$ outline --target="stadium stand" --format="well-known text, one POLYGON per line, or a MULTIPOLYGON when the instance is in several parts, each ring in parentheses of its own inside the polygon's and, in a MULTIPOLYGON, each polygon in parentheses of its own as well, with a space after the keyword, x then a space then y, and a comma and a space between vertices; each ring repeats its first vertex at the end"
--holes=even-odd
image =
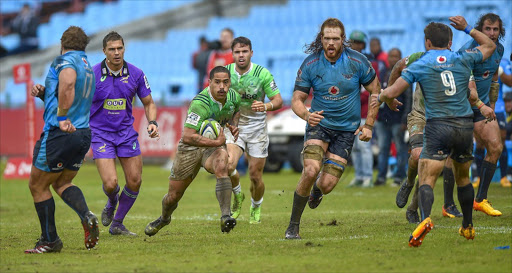
MULTIPOLYGON (((423 28, 430 21, 448 22, 448 16, 460 14, 465 16, 469 24, 474 24, 481 13, 494 12, 504 18, 505 25, 510 31, 510 26, 506 18, 512 17, 512 2, 500 0, 478 1, 400 1, 400 7, 393 1, 304 1, 296 0, 277 5, 266 5, 254 6, 245 17, 213 17, 205 27, 180 30, 170 28, 163 39, 130 39, 126 44, 127 49, 125 59, 136 64, 146 72, 152 87, 154 99, 161 105, 181 105, 183 101, 190 100, 198 91, 195 86, 197 76, 191 65, 191 55, 197 48, 198 38, 203 34, 210 40, 216 39, 220 30, 225 27, 231 27, 235 32, 235 36, 248 36, 253 42, 254 56, 253 61, 269 68, 274 75, 286 105, 290 102, 296 72, 305 56, 303 46, 313 40, 319 25, 326 17, 338 17, 345 25, 347 34, 358 28, 368 34, 368 38, 379 37, 384 50, 394 47, 400 48, 405 55, 424 50, 423 41, 423 28)), ((48 23, 40 26, 39 35, 43 49, 58 44, 61 32, 71 24, 81 25, 88 34, 94 34, 110 28, 144 18, 149 18, 167 10, 171 10, 198 1, 152 1, 150 6, 144 1, 121 0, 107 3, 95 2, 88 5, 83 13, 72 14, 58 13, 52 15, 48 23), (108 20, 108 14, 116 14, 116 20, 108 20)), ((0 90, 0 105, 21 106, 25 101, 24 87, 13 83, 12 79, 7 79, 4 90, 0 90)), ((460 32, 454 32, 453 50, 459 48, 469 38, 460 32)), ((93 64, 103 60, 103 53, 99 51, 88 51, 89 59, 93 64)), ((505 48, 505 56, 509 56, 512 48, 511 32, 507 31, 506 40, 502 42, 505 48)), ((2 37, 2 44, 12 44, 16 42, 12 37, 2 37)), ((42 82, 44 76, 36 75, 35 81, 42 82)))

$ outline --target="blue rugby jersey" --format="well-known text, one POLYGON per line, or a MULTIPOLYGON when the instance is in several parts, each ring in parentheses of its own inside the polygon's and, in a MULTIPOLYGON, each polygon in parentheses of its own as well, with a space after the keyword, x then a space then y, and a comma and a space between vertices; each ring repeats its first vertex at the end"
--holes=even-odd
POLYGON ((70 51, 55 58, 51 65, 45 81, 45 94, 44 99, 45 105, 44 118, 45 124, 43 130, 47 131, 52 127, 60 127, 57 119, 59 75, 64 68, 71 68, 75 70, 77 75, 75 86, 75 93, 72 105, 68 112, 67 116, 72 123, 77 129, 89 127, 89 113, 95 88, 95 79, 93 71, 88 61, 84 51, 70 51))
POLYGON ((401 77, 411 85, 415 82, 419 82, 424 96, 427 120, 434 118, 471 117, 473 114, 468 98, 469 94, 468 82, 475 64, 482 62, 483 56, 479 50, 475 48, 466 50, 462 52, 453 52, 447 49, 441 50, 429 50, 416 61, 403 70, 401 77))
MULTIPOLYGON (((473 74, 477 88, 479 99, 483 102, 487 104, 490 102, 489 97, 490 86, 492 81, 492 77, 498 68, 504 52, 504 48, 502 44, 498 42, 496 45, 496 48, 492 55, 488 59, 483 62, 476 65, 473 69, 473 74)), ((462 52, 468 49, 471 49, 479 46, 479 44, 473 39, 469 41, 459 49, 459 52, 462 52)))
POLYGON ((369 84, 375 79, 376 74, 371 64, 363 54, 349 48, 345 48, 337 61, 333 64, 325 58, 323 50, 318 53, 312 54, 306 58, 298 71, 294 90, 304 92, 309 94, 311 87, 313 90, 313 98, 310 111, 319 111, 324 110, 323 114, 324 118, 320 123, 321 126, 335 130, 352 132, 358 129, 361 119, 360 86, 369 84))

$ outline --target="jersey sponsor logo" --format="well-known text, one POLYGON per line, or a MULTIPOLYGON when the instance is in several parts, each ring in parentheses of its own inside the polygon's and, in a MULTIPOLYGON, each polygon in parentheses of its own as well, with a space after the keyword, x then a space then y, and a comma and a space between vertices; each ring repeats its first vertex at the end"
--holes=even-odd
POLYGON ((445 56, 438 56, 437 58, 437 62, 443 64, 441 63, 445 63, 447 60, 445 56))
MULTIPOLYGON (((342 72, 343 77, 347 80, 350 80, 353 76, 353 74, 343 74, 342 72)), ((368 70, 367 74, 369 72, 368 70)))
POLYGON ((302 71, 300 68, 297 73, 296 81, 299 82, 303 81, 302 80, 301 75, 302 75, 302 71))
POLYGON ((336 101, 343 100, 349 97, 346 95, 344 96, 338 97, 326 96, 322 96, 322 99, 329 101, 336 101))
MULTIPOLYGON (((361 61, 352 57, 348 56, 348 60, 349 59, 358 63, 361 63, 361 61)), ((371 66, 371 63, 370 64, 371 66)))
POLYGON ((406 67, 409 63, 409 57, 408 55, 405 59, 405 63, 404 61, 406 67))
POLYGON ((490 71, 488 70, 486 71, 482 74, 482 78, 485 79, 489 77, 490 73, 490 71))
POLYGON ((328 91, 330 93, 328 94, 334 95, 338 95, 340 90, 339 89, 337 86, 331 86, 328 91))
POLYGON ((87 65, 88 65, 88 64, 87 60, 83 57, 81 58, 83 62, 87 65))
POLYGON ((473 49, 466 49, 465 52, 468 53, 476 53, 479 51, 475 48, 471 48, 473 49))
POLYGON ((126 108, 126 99, 106 99, 104 102, 103 107, 104 109, 111 110, 125 110, 126 108))
POLYGON ((469 81, 470 80, 471 81, 475 81, 474 75, 470 75, 469 81))
POLYGON ((197 126, 200 119, 200 117, 197 113, 191 112, 188 115, 185 123, 192 124, 190 125, 197 126))
POLYGON ((144 75, 144 78, 143 76, 145 84, 146 88, 146 89, 150 89, 150 85, 147 79, 146 75, 144 75))
POLYGON ((76 163, 72 165, 72 166, 76 168, 80 168, 82 166, 82 162, 78 163, 76 163))
POLYGON ((52 170, 62 170, 63 168, 63 163, 59 162, 56 166, 56 168, 52 168, 52 170))
POLYGON ((130 75, 128 75, 126 76, 121 78, 120 81, 124 83, 128 83, 128 79, 130 75))
POLYGON ((137 146, 136 140, 135 142, 134 140, 132 147, 133 150, 136 150, 137 146))
POLYGON ((314 63, 320 59, 318 58, 316 58, 312 60, 307 63, 306 66, 308 66, 314 63))
POLYGON ((270 87, 272 90, 273 91, 277 90, 278 88, 274 80, 273 79, 270 83, 270 87))
POLYGON ((105 152, 106 150, 106 143, 103 144, 105 145, 98 147, 99 148, 95 151, 100 152, 105 152))

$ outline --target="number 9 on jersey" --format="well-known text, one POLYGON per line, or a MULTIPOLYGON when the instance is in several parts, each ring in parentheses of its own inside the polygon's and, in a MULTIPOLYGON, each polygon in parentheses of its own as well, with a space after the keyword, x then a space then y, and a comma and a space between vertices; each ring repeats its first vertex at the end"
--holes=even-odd
POLYGON ((221 126, 220 125, 216 120, 211 119, 207 119, 206 121, 205 119, 201 125, 199 132, 202 136, 213 140, 216 139, 219 134, 221 126))

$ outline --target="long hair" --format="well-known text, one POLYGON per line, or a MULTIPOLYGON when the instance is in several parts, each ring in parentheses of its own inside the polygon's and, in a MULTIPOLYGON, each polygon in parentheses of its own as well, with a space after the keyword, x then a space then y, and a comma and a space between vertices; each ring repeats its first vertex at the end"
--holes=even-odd
POLYGON ((70 50, 85 51, 86 46, 89 42, 89 38, 85 33, 82 28, 81 28, 77 26, 71 26, 62 34, 61 39, 61 44, 64 49, 70 50))
POLYGON ((312 43, 304 45, 305 49, 304 52, 307 54, 311 54, 320 52, 323 48, 322 42, 323 32, 326 27, 336 28, 340 28, 341 29, 342 39, 342 43, 344 48, 348 47, 348 43, 346 40, 346 35, 344 26, 342 22, 336 18, 329 18, 325 20, 321 26, 320 30, 317 34, 315 39, 312 43))
POLYGON ((498 40, 503 40, 505 36, 505 29, 502 22, 501 18, 497 15, 493 13, 489 13, 481 15, 474 28, 482 32, 483 25, 486 20, 489 20, 493 25, 497 20, 499 23, 500 33, 498 37, 498 40))

